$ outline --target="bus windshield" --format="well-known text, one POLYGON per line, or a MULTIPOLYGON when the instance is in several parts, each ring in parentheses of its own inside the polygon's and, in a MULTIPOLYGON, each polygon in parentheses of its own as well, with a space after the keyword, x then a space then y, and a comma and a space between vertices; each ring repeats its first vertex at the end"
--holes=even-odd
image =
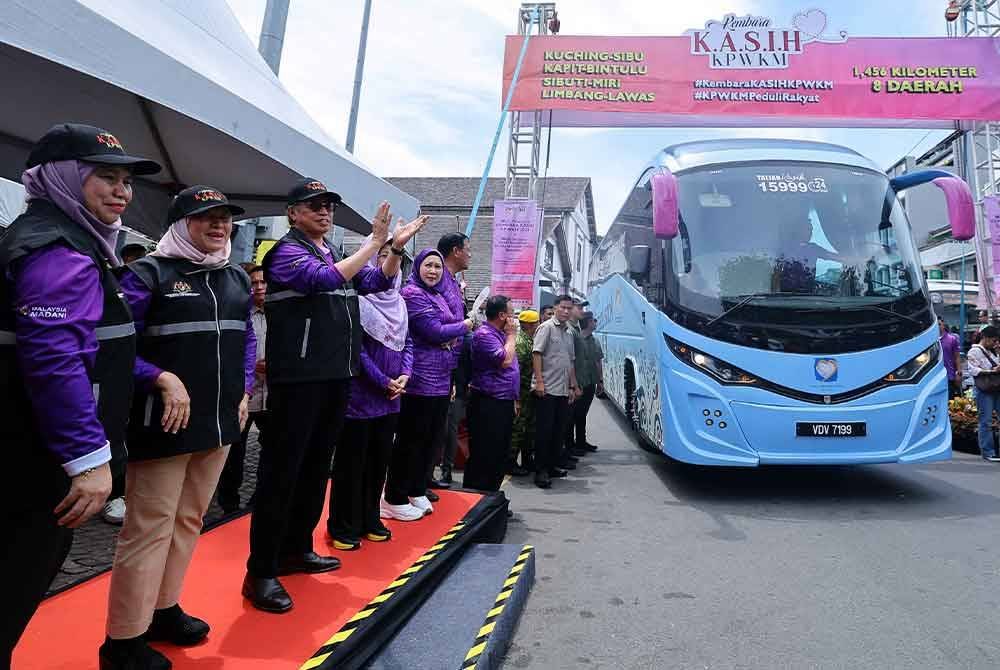
POLYGON ((666 311, 680 324, 716 338, 750 346, 796 352, 840 353, 884 346, 909 338, 934 323, 909 225, 885 175, 855 167, 812 163, 764 162, 698 170, 679 175, 681 222, 679 236, 670 243, 665 281, 666 311))

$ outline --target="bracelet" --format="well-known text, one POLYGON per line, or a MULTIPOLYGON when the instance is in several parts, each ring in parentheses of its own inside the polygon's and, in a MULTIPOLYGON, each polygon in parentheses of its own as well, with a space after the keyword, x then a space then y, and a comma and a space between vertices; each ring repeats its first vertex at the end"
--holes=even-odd
POLYGON ((390 249, 393 254, 397 256, 403 256, 405 253, 405 249, 396 249, 394 246, 390 245, 390 249))
POLYGON ((73 477, 74 479, 79 478, 82 480, 87 478, 91 474, 95 472, 97 468, 90 468, 83 471, 77 475, 73 477))

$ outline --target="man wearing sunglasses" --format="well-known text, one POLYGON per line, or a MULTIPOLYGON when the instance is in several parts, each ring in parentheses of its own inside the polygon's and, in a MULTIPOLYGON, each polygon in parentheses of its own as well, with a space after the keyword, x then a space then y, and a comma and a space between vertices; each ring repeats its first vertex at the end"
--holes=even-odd
POLYGON ((250 531, 250 555, 242 593, 257 609, 281 613, 292 608, 292 600, 276 577, 281 575, 326 572, 340 567, 338 558, 318 555, 313 549, 312 536, 325 500, 333 447, 339 435, 346 409, 350 379, 359 372, 362 333, 357 295, 388 290, 399 270, 406 243, 426 224, 427 216, 396 228, 389 257, 381 267, 367 265, 389 238, 389 204, 381 204, 372 222, 372 234, 355 254, 345 258, 325 244, 341 197, 314 178, 298 181, 288 194, 287 209, 290 230, 262 259, 266 283, 265 312, 268 330, 265 354, 273 436, 261 446, 257 495, 250 531))

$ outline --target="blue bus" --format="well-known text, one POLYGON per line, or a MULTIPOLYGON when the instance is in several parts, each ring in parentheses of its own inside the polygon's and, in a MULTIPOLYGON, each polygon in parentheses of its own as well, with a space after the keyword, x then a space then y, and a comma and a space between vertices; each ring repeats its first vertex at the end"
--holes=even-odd
POLYGON ((940 354, 938 329, 910 226, 896 194, 907 188, 930 182, 941 189, 955 239, 971 239, 976 222, 969 186, 945 171, 926 170, 890 180, 875 164, 851 149, 819 142, 749 139, 690 142, 665 149, 644 169, 592 259, 590 305, 598 320, 597 336, 605 351, 605 391, 640 436, 645 445, 680 461, 704 465, 911 463, 951 458, 947 379, 940 354))

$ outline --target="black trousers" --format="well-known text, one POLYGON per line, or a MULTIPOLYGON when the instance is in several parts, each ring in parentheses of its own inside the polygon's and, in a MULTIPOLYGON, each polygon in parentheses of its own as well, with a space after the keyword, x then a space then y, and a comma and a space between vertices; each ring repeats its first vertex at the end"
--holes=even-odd
POLYGON ((124 442, 119 442, 116 444, 111 444, 111 460, 109 466, 111 470, 112 478, 112 488, 108 500, 124 497, 125 493, 125 486, 127 459, 127 448, 124 442))
POLYGON ((357 540, 365 533, 380 529, 379 504, 392 451, 393 439, 399 417, 398 413, 369 419, 345 419, 334 457, 332 494, 330 498, 329 533, 334 538, 357 540))
POLYGON ((332 381, 273 385, 270 390, 271 420, 272 437, 280 435, 281 439, 268 439, 261 448, 257 495, 251 522, 248 572, 255 577, 275 577, 281 557, 313 551, 312 534, 321 517, 326 496, 334 444, 340 433, 348 400, 349 379, 332 381))
POLYGON ((571 419, 568 423, 566 442, 566 449, 578 448, 582 449, 587 446, 586 431, 587 416, 594 399, 596 391, 596 384, 582 387, 582 396, 573 402, 570 408, 571 419))
POLYGON ((407 504, 410 497, 425 496, 427 489, 427 474, 435 455, 435 447, 439 444, 446 425, 449 403, 449 396, 432 397, 411 395, 404 395, 401 400, 401 409, 395 444, 392 453, 385 493, 386 501, 391 504, 407 504))
POLYGON ((68 491, 68 480, 57 464, 50 470, 13 473, 16 479, 23 477, 22 485, 12 481, 0 495, 0 534, 4 539, 5 548, 0 557, 0 571, 6 578, 3 614, 0 618, 0 669, 7 670, 10 666, 13 650, 67 556, 72 543, 73 531, 57 525, 55 516, 52 512, 68 491))
POLYGON ((569 421, 570 406, 567 397, 545 394, 542 398, 535 397, 535 464, 537 473, 543 473, 557 466, 561 458, 565 440, 567 422, 569 421))
MULTIPOLYGON (((238 507, 240 500, 239 490, 243 483, 247 441, 251 426, 256 425, 258 429, 258 441, 262 448, 267 438, 270 418, 270 414, 267 410, 250 413, 239 442, 231 445, 230 450, 219 480, 217 498, 220 505, 227 508, 233 508, 238 507)), ((258 480, 260 477, 260 465, 258 461, 258 480)))
POLYGON ((503 480, 509 458, 515 407, 515 400, 500 400, 474 390, 470 391, 467 411, 469 434, 469 458, 464 472, 463 487, 473 489, 487 491, 498 491, 503 480))

